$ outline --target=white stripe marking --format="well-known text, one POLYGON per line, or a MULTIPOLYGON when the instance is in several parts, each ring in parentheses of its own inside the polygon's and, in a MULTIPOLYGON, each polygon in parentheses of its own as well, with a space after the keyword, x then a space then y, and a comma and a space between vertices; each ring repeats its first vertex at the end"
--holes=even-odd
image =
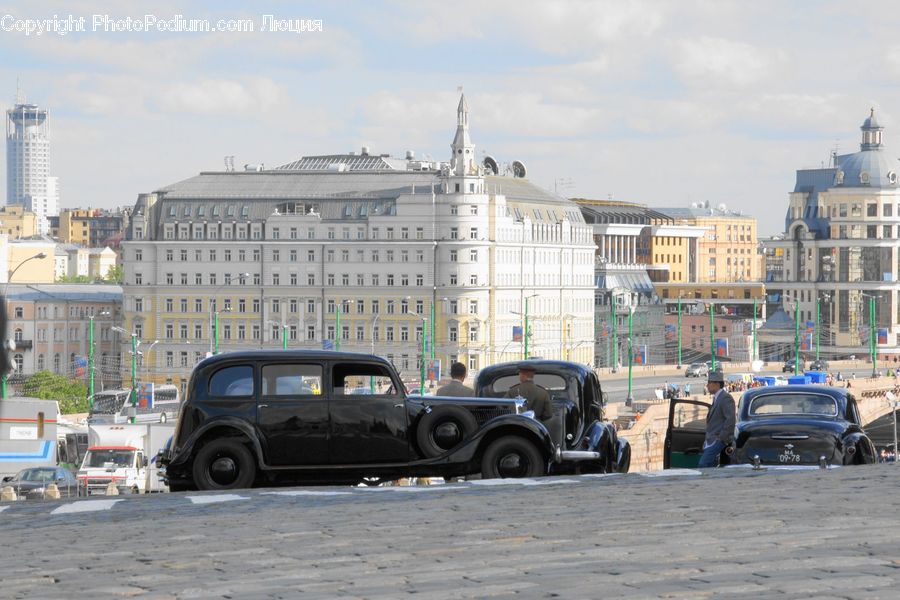
POLYGON ((577 483, 577 480, 569 479, 563 479, 549 478, 541 480, 537 480, 525 478, 511 478, 507 479, 499 479, 477 480, 468 482, 473 485, 491 486, 514 485, 533 486, 550 485, 572 483, 577 483))
POLYGON ((260 495, 291 496, 331 496, 350 495, 350 492, 313 491, 303 490, 288 490, 284 491, 277 491, 261 492, 260 495))
POLYGON ((53 510, 50 514, 66 514, 92 512, 109 510, 117 503, 123 501, 120 499, 109 499, 107 500, 86 500, 64 505, 53 510))
POLYGON ((614 477, 621 476, 624 474, 616 472, 617 473, 605 473, 587 474, 583 474, 578 476, 583 479, 587 478, 598 479, 614 477))
POLYGON ((190 496, 186 497, 194 504, 208 504, 226 502, 240 500, 247 500, 250 498, 234 494, 220 494, 218 495, 190 496))
POLYGON ((6 510, 10 506, 0 506, 0 512, 2 512, 6 510))
POLYGON ((670 469, 668 470, 650 472, 641 472, 640 475, 644 477, 652 478, 659 477, 684 476, 698 476, 703 474, 700 470, 692 469, 670 469))
POLYGON ((454 490, 465 489, 464 486, 435 485, 433 486, 398 486, 376 487, 369 487, 364 489, 376 491, 412 492, 411 493, 435 491, 454 490))

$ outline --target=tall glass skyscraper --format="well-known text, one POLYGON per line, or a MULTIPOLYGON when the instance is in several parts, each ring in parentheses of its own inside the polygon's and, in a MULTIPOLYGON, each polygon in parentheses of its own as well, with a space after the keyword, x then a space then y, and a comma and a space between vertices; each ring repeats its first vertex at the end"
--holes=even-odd
POLYGON ((48 216, 58 214, 58 189, 56 179, 50 177, 50 148, 49 111, 34 104, 18 102, 15 106, 7 111, 6 129, 7 151, 7 192, 6 203, 23 205, 37 215, 38 229, 40 233, 48 233, 48 216))

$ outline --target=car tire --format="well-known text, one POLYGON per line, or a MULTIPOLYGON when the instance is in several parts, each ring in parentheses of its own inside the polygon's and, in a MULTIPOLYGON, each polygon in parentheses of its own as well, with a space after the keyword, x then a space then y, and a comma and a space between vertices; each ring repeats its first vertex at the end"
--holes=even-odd
POLYGON ((490 444, 482 457, 481 474, 484 479, 537 477, 546 475, 546 462, 539 449, 530 441, 520 436, 513 435, 499 438, 490 444))
POLYGON ((436 407, 421 417, 417 429, 416 438, 420 449, 425 457, 432 458, 440 455, 471 436, 477 430, 478 426, 476 419, 468 410, 459 406, 447 405, 436 407))
POLYGON ((238 440, 231 438, 214 439, 202 447, 194 457, 192 472, 195 484, 198 490, 227 490, 247 488, 251 487, 255 479, 256 467, 253 456, 246 446, 238 440))

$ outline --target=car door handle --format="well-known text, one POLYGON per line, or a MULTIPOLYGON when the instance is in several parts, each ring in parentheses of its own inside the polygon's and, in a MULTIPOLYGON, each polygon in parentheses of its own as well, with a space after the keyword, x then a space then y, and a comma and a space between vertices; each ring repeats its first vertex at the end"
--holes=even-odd
POLYGON ((395 409, 396 408, 402 408, 406 405, 403 403, 398 403, 393 405, 395 409))
POLYGON ((268 404, 257 404, 258 408, 264 408, 268 407, 268 404))

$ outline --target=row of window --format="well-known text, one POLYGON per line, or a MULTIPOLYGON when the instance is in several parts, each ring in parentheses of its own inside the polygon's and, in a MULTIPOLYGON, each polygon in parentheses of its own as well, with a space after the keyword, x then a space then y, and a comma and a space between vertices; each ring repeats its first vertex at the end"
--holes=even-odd
MULTIPOLYGON (((208 303, 209 311, 247 313, 249 308, 251 313, 259 313, 261 305, 260 298, 236 298, 223 298, 221 310, 217 308, 218 304, 216 299, 210 299, 208 303)), ((412 309, 417 315, 424 316, 425 304, 423 300, 411 301, 407 299, 398 300, 388 299, 384 300, 385 314, 408 314, 412 309)), ((366 300, 343 300, 327 299, 326 304, 326 313, 335 315, 339 306, 342 314, 353 314, 355 306, 355 314, 365 314, 366 300)), ((271 314, 281 314, 283 306, 291 314, 299 313, 304 300, 294 299, 283 300, 275 298, 270 300, 271 314)), ((467 307, 469 314, 478 314, 479 302, 476 298, 467 301, 447 300, 445 314, 459 314, 460 301, 467 307)), ((144 298, 136 297, 134 301, 134 309, 136 313, 152 310, 150 302, 145 302, 144 298)), ((369 301, 370 313, 374 315, 380 314, 383 299, 374 299, 369 301)), ((166 313, 175 313, 176 299, 166 297, 162 302, 166 313)), ((182 313, 188 313, 191 303, 189 298, 179 298, 176 303, 182 313)), ((317 300, 306 299, 306 313, 310 315, 317 314, 317 300)), ((195 298, 193 302, 193 313, 205 313, 203 299, 195 298)))

